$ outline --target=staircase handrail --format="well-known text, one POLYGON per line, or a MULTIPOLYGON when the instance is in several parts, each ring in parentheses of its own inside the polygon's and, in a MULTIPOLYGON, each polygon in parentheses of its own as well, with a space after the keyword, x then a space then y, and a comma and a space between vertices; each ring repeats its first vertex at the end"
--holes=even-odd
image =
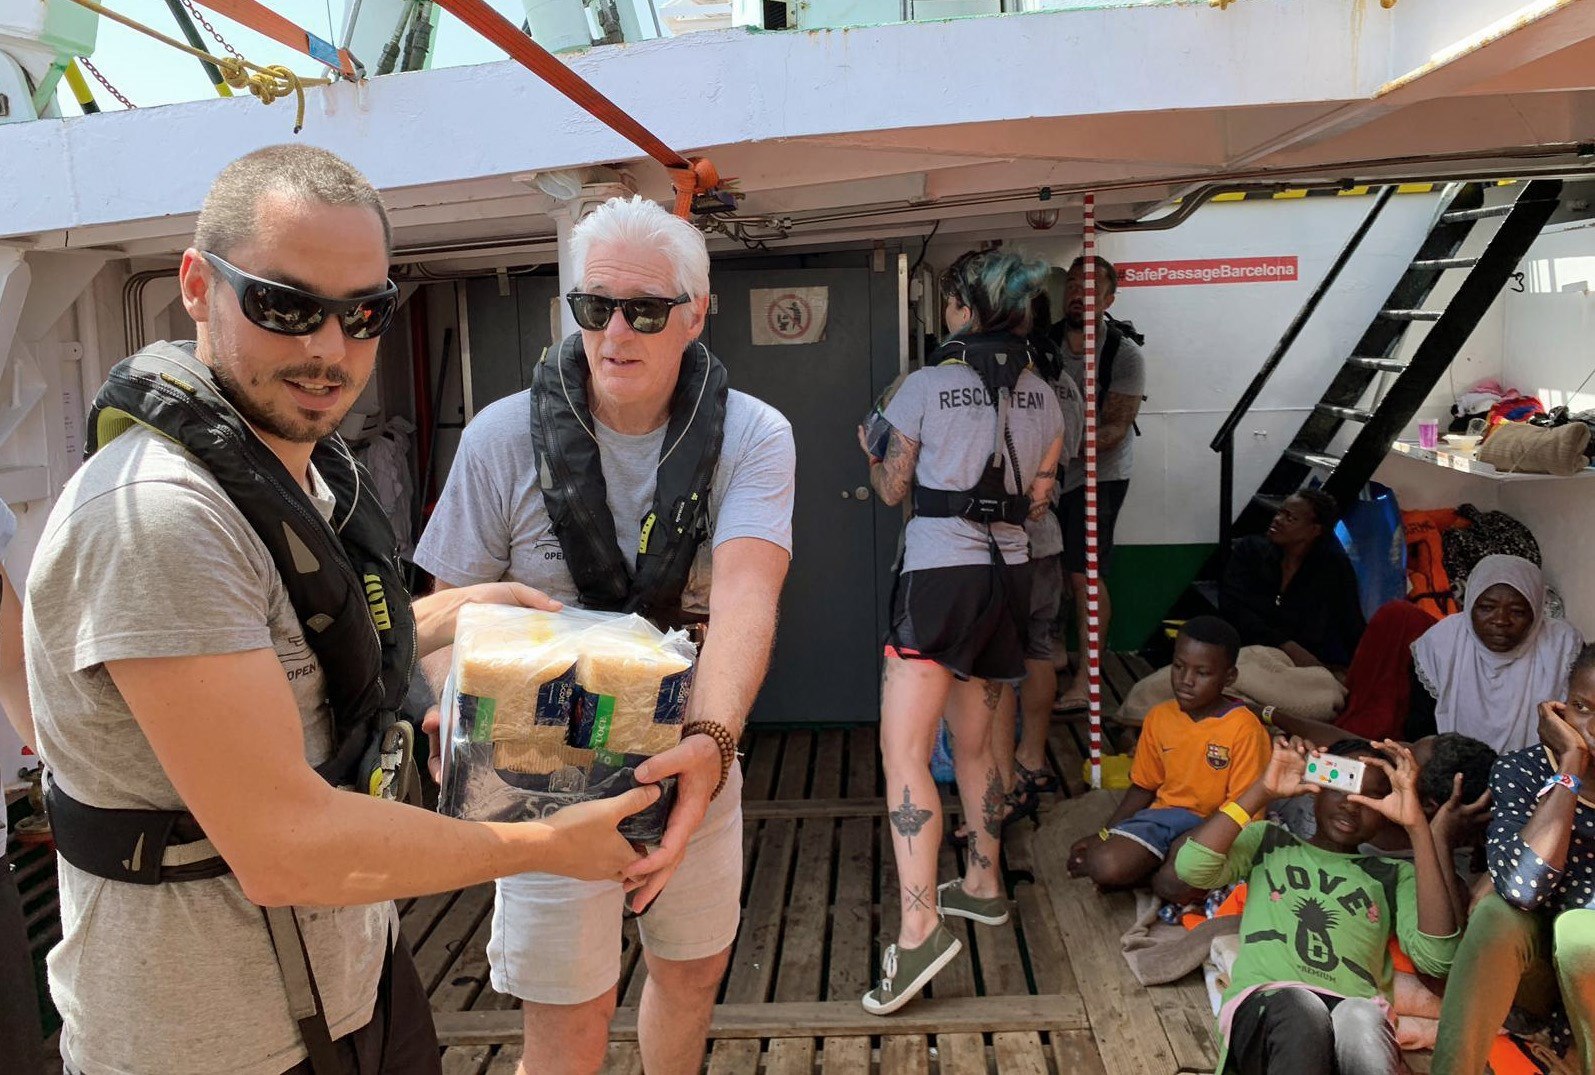
POLYGON ((1358 248, 1397 189, 1395 184, 1383 187, 1362 222, 1347 242, 1323 278, 1298 312, 1224 421, 1210 444, 1211 451, 1222 452, 1232 443, 1236 429, 1249 411, 1327 293, 1358 248))

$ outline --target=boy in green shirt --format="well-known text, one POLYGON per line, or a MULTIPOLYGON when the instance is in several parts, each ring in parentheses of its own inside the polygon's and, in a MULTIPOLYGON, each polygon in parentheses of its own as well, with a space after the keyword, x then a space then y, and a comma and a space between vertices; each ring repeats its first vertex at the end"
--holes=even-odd
POLYGON ((1276 741, 1266 773, 1196 830, 1175 859, 1179 878, 1205 890, 1247 879, 1248 894, 1240 925, 1241 947, 1219 1017, 1225 1043, 1218 1071, 1252 1075, 1278 1071, 1299 1075, 1392 1075, 1400 1069, 1399 1050, 1386 1015, 1393 973, 1387 942, 1393 932, 1420 972, 1442 977, 1447 973, 1460 936, 1441 863, 1416 788, 1419 769, 1408 748, 1396 742, 1364 743, 1346 753, 1367 763, 1361 794, 1348 794, 1304 781, 1310 745, 1294 738, 1276 741), (1305 842, 1275 824, 1248 820, 1274 800, 1304 793, 1316 794, 1317 834, 1305 842), (1390 822, 1402 826, 1414 847, 1412 863, 1361 854, 1359 848, 1390 822))

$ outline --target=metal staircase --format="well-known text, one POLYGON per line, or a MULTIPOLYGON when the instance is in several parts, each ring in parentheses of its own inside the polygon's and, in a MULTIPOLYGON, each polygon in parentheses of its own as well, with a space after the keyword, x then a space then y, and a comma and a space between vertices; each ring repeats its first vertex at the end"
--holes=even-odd
MULTIPOLYGON (((1228 487, 1221 498, 1221 556, 1234 535, 1261 532, 1284 497, 1302 486, 1315 471, 1323 478, 1323 489, 1348 508, 1465 344, 1559 204, 1562 180, 1544 179, 1521 184, 1513 201, 1485 207, 1485 184, 1462 183, 1443 210, 1410 265, 1289 446, 1239 514, 1235 515, 1228 487), (1452 298, 1437 310, 1427 305, 1443 276, 1452 272, 1467 273, 1452 298), (1477 257, 1457 256, 1475 229, 1500 221, 1477 257), (1394 357, 1414 325, 1427 325, 1427 331, 1407 361, 1394 357), (1359 427, 1341 455, 1331 447, 1347 424, 1359 427)), ((1211 446, 1222 454, 1225 477, 1233 474, 1233 433, 1299 329, 1370 226, 1382 203, 1374 210, 1230 415, 1211 446)))

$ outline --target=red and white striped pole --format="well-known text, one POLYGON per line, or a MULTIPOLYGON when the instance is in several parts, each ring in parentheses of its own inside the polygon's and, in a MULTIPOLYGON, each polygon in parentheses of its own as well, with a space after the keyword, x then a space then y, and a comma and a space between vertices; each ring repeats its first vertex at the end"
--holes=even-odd
POLYGON ((1101 630, 1097 482, 1097 357, 1096 230, 1094 194, 1086 193, 1083 198, 1084 371, 1083 390, 1085 401, 1084 455, 1085 459, 1085 555, 1087 586, 1087 638, 1082 640, 1088 676, 1089 738, 1091 787, 1102 788, 1101 630))

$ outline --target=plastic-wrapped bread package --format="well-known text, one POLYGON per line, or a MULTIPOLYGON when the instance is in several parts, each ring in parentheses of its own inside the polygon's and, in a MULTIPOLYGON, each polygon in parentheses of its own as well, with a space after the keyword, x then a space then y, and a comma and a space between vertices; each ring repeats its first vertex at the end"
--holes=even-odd
MULTIPOLYGON (((442 705, 443 765, 439 810, 470 820, 513 821, 540 818, 569 803, 617 795, 636 786, 635 767, 679 742, 695 666, 696 649, 683 632, 661 632, 639 616, 572 610, 551 613, 509 606, 467 605, 459 614, 452 666, 442 705)), ((643 844, 660 840, 675 795, 674 780, 666 780, 659 802, 621 824, 622 834, 643 844)))

